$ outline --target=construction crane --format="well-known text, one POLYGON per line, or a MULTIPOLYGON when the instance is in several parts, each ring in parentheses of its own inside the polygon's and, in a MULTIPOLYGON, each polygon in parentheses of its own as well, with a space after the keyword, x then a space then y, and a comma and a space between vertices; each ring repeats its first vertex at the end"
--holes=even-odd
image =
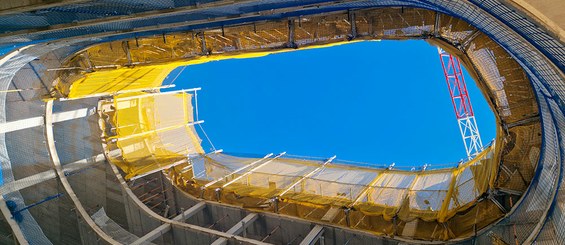
POLYGON ((483 146, 471 102, 462 71, 459 59, 446 52, 442 49, 438 47, 438 51, 447 84, 454 109, 461 135, 465 146, 467 157, 471 158, 483 150, 483 146))

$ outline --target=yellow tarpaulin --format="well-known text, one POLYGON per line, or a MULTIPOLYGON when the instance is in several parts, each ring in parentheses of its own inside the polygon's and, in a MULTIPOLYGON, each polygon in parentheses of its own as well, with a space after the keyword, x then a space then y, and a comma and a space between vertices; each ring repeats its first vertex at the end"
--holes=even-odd
MULTIPOLYGON (((84 76, 73 82, 67 88, 61 83, 59 88, 63 94, 68 94, 67 97, 73 99, 85 97, 97 94, 113 94, 122 91, 138 91, 156 88, 160 86, 169 73, 178 67, 201 64, 213 61, 217 61, 229 59, 242 59, 262 57, 272 54, 293 51, 296 49, 285 49, 281 50, 264 52, 258 52, 235 54, 222 54, 206 56, 202 56, 189 60, 172 62, 163 64, 149 65, 130 67, 121 67, 114 70, 100 70, 89 73, 85 73, 84 76)), ((302 48, 301 50, 307 49, 322 48, 335 46, 345 44, 344 41, 339 43, 333 43, 325 45, 318 45, 302 48)))
POLYGON ((193 110, 190 103, 192 96, 184 92, 179 93, 155 94, 134 94, 115 96, 113 104, 115 111, 113 120, 116 130, 116 135, 110 138, 121 151, 121 159, 112 161, 127 173, 126 179, 181 161, 187 161, 188 154, 202 154, 201 142, 192 126, 193 118, 193 110))
POLYGON ((452 169, 420 171, 407 171, 375 169, 341 165, 328 165, 306 179, 301 178, 319 167, 321 162, 283 158, 272 159, 253 170, 230 174, 236 169, 258 159, 232 158, 222 154, 207 155, 192 164, 201 165, 195 168, 206 170, 197 176, 191 176, 197 186, 203 186, 213 180, 222 180, 215 184, 206 188, 212 193, 218 188, 222 188, 223 202, 251 206, 259 200, 269 200, 283 193, 280 197, 283 202, 296 204, 301 207, 321 208, 326 207, 350 207, 361 212, 365 215, 381 217, 385 221, 390 222, 395 218, 408 222, 418 219, 428 222, 444 223, 457 213, 469 208, 487 191, 491 179, 495 178, 497 165, 494 161, 493 152, 494 147, 489 147, 470 161, 452 169), (234 165, 234 159, 238 159, 243 163, 234 165), (233 192, 234 198, 229 197, 233 192), (229 183, 233 179, 238 181, 229 183))

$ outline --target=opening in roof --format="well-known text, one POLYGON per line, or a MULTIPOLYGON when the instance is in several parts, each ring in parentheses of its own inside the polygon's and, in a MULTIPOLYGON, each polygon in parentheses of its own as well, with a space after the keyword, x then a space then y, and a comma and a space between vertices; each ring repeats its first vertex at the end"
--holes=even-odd
MULTIPOLYGON (((364 162, 388 165, 394 162, 400 168, 420 167, 430 163, 432 168, 453 167, 461 159, 467 157, 437 48, 423 41, 365 41, 325 48, 275 54, 259 58, 228 60, 178 68, 170 74, 163 84, 175 83, 178 88, 203 87, 199 100, 200 118, 206 118, 205 129, 215 145, 234 153, 249 152, 257 153, 286 151, 295 155, 331 157, 336 154, 339 159, 352 160, 351 165, 364 162)), ((495 136, 495 117, 483 95, 471 77, 464 72, 475 115, 484 144, 488 144, 495 136)), ((205 150, 212 148, 203 141, 205 150)))
MULTIPOLYGON (((424 39, 459 56, 468 67, 474 78, 479 78, 478 83, 495 113, 497 133, 505 132, 497 140, 497 156, 520 165, 524 155, 530 155, 531 163, 527 171, 531 171, 539 152, 539 124, 537 106, 529 80, 520 65, 504 49, 475 27, 458 18, 422 9, 384 8, 357 11, 353 14, 338 13, 321 16, 316 15, 297 18, 231 26, 185 33, 173 33, 132 39, 118 40, 89 47, 68 59, 65 66, 76 68, 59 70, 56 95, 73 99, 103 94, 126 94, 132 91, 155 92, 163 88, 165 77, 177 67, 200 64, 211 61, 238 58, 256 58, 275 53, 283 53, 297 49, 301 50, 366 40, 393 40, 424 39), (401 15, 403 22, 395 21, 401 15), (529 153, 520 149, 531 149, 529 153)), ((420 101, 421 94, 406 96, 408 91, 415 88, 414 84, 401 84, 398 90, 387 90, 380 88, 360 88, 372 97, 393 96, 382 104, 384 109, 396 108, 389 105, 402 100, 409 103, 399 109, 402 113, 399 121, 391 121, 386 111, 367 110, 368 107, 352 106, 340 109, 342 95, 336 95, 325 101, 311 99, 316 94, 328 95, 324 90, 333 86, 320 86, 307 90, 303 88, 310 83, 288 84, 297 81, 311 80, 319 78, 305 76, 303 80, 288 76, 283 83, 292 90, 279 94, 287 96, 272 96, 255 102, 252 95, 240 95, 230 100, 246 101, 253 106, 275 99, 289 103, 302 92, 303 101, 311 102, 292 107, 287 105, 278 108, 270 107, 256 113, 271 113, 252 115, 262 120, 261 125, 273 125, 278 130, 285 128, 293 129, 294 125, 301 122, 308 127, 303 136, 322 128, 321 122, 331 120, 337 123, 336 127, 326 129, 321 139, 298 141, 295 135, 265 131, 261 132, 263 141, 243 142, 249 138, 249 128, 240 127, 231 132, 239 132, 233 136, 238 145, 267 145, 267 141, 281 141, 285 136, 296 146, 316 147, 336 153, 337 147, 327 144, 335 140, 339 133, 347 134, 347 127, 358 127, 353 120, 343 117, 343 111, 363 110, 361 114, 375 118, 362 118, 365 122, 382 121, 389 123, 388 129, 400 124, 402 132, 413 129, 419 132, 429 132, 430 128, 421 126, 421 122, 435 118, 417 113, 429 107, 420 101), (311 109, 303 115, 280 115, 299 107, 304 108, 315 103, 334 106, 322 119, 303 121, 312 113, 322 114, 318 109, 311 109)), ((366 143, 363 152, 368 153, 395 144, 395 154, 417 156, 444 149, 432 144, 429 137, 399 138, 396 130, 383 131, 393 136, 371 135, 372 145, 366 143), (429 149, 418 153, 413 149, 429 149)), ((370 73, 381 64, 367 67, 362 72, 352 72, 337 66, 326 65, 325 74, 333 74, 338 70, 348 75, 336 89, 341 92, 356 88, 348 84, 358 79, 357 74, 379 78, 383 73, 370 73)), ((311 68, 314 63, 291 61, 269 64, 288 75, 298 68, 311 68)), ((253 65, 245 65, 254 70, 253 80, 260 76, 261 82, 252 85, 255 89, 269 83, 273 74, 264 74, 253 65)), ((462 153, 458 158, 438 161, 430 158, 419 163, 409 162, 408 166, 429 163, 434 167, 446 162, 456 162, 466 155, 462 153)), ((338 57, 333 53, 325 59, 344 63, 357 63, 351 53, 338 57)), ((422 75, 405 65, 408 58, 404 58, 402 71, 395 73, 398 78, 416 74, 422 75)), ((402 50, 385 56, 376 54, 369 58, 373 62, 400 57, 402 50)), ((230 86, 242 84, 228 81, 227 75, 221 82, 230 86)), ((400 163, 397 156, 383 164, 400 163)), ((424 64, 433 64, 437 61, 417 63, 414 67, 420 68, 424 64)), ((326 153, 309 152, 305 155, 316 155, 327 157, 326 153)), ((235 103, 230 103, 231 108, 228 112, 234 113, 235 103)), ((226 120, 220 120, 215 123, 232 124, 226 120)), ((423 78, 417 77, 410 80, 420 82, 423 78)), ((221 73, 229 74, 227 69, 219 69, 221 73)), ((346 146, 356 146, 351 139, 346 146)), ((258 90, 254 95, 266 93, 258 90)), ((268 151, 276 151, 270 145, 268 151)), ((361 134, 374 131, 364 130, 361 134)), ((366 53, 364 49, 356 53, 366 53)), ((433 138, 443 138, 435 134, 433 138)), ((371 158, 370 162, 380 162, 371 158)))

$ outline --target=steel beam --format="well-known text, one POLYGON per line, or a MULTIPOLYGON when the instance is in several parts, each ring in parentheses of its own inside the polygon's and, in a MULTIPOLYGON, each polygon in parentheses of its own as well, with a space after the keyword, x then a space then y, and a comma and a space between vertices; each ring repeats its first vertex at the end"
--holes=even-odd
POLYGON ((264 242, 252 239, 230 234, 223 232, 199 226, 190 224, 183 223, 175 220, 166 218, 159 215, 153 211, 143 204, 131 190, 126 183, 118 169, 114 164, 110 164, 111 168, 119 182, 121 187, 127 198, 144 213, 153 219, 158 220, 164 223, 168 223, 177 228, 182 229, 189 230, 193 230, 221 237, 234 239, 247 244, 266 245, 269 244, 264 242))
MULTIPOLYGON (((169 223, 165 223, 133 242, 131 245, 140 245, 154 240, 170 230, 172 225, 169 223)), ((206 206, 206 202, 200 202, 198 203, 174 218, 172 220, 183 222, 204 209, 206 206)))
POLYGON ((509 129, 510 128, 527 124, 535 122, 539 122, 540 120, 539 114, 535 116, 531 117, 520 120, 515 122, 509 123, 506 125, 504 126, 509 129))
POLYGON ((350 29, 350 38, 351 40, 356 38, 358 34, 357 32, 356 23, 356 16, 354 12, 353 11, 349 11, 348 15, 348 19, 350 23, 351 28, 350 29))
MULTIPOLYGON (((34 117, 13 121, 0 124, 0 133, 7 133, 16 131, 35 127, 44 125, 44 117, 38 116, 40 117, 34 117)), ((53 113, 52 117, 52 122, 54 123, 66 121, 81 118, 88 116, 89 110, 90 108, 83 108, 75 110, 57 113, 53 113)))
POLYGON ((42 172, 27 177, 10 182, 6 183, 0 187, 0 196, 3 195, 24 189, 31 186, 56 178, 57 175, 55 170, 50 170, 42 172))
POLYGON ((295 38, 295 24, 293 19, 292 19, 288 21, 288 42, 287 46, 292 48, 296 47, 295 38))
MULTIPOLYGON (((49 180, 54 179, 58 176, 55 170, 48 170, 43 172, 42 172, 20 179, 10 182, 4 183, 4 185, 0 186, 0 195, 4 195, 13 192, 18 191, 49 180)), ((92 163, 96 163, 105 160, 103 153, 92 158, 79 160, 72 163, 66 164, 63 169, 64 173, 66 174, 90 167, 92 163)))
POLYGON ((91 167, 93 163, 94 164, 100 162, 105 161, 105 157, 104 154, 98 154, 98 155, 88 158, 80 160, 70 163, 66 164, 63 168, 64 173, 67 174, 84 169, 88 167, 91 167))
POLYGON ((324 232, 324 227, 320 226, 321 225, 316 225, 301 242, 300 245, 312 245, 316 243, 322 236, 324 232))
MULTIPOLYGON (((258 218, 258 214, 256 213, 250 213, 250 214, 246 216, 246 217, 236 224, 225 233, 235 235, 239 234, 246 230, 248 226, 252 223, 258 218)), ((213 242, 212 245, 223 245, 227 244, 227 239, 222 237, 213 242)))

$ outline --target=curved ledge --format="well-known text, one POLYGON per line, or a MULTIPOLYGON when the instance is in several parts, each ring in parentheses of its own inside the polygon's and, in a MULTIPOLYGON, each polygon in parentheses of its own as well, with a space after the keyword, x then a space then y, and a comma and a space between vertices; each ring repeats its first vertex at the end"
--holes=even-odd
POLYGON ((53 131, 53 100, 47 100, 45 107, 46 108, 45 115, 45 135, 49 152, 50 157, 54 166, 60 181, 64 188, 66 192, 71 199, 76 208, 77 211, 82 218, 96 233, 96 234, 106 242, 110 244, 119 245, 120 243, 108 235, 101 229, 96 224, 94 221, 84 208, 70 185, 64 172, 61 165, 55 145, 53 131))
POLYGON ((131 190, 123 178, 118 169, 114 164, 109 163, 119 183, 122 190, 127 196, 130 200, 134 202, 137 207, 144 211, 144 213, 150 217, 163 223, 167 224, 184 229, 188 229, 205 233, 228 239, 228 240, 233 239, 250 244, 265 245, 270 244, 239 236, 234 235, 219 231, 198 226, 185 223, 163 217, 157 214, 150 209, 144 204, 139 199, 131 190))

